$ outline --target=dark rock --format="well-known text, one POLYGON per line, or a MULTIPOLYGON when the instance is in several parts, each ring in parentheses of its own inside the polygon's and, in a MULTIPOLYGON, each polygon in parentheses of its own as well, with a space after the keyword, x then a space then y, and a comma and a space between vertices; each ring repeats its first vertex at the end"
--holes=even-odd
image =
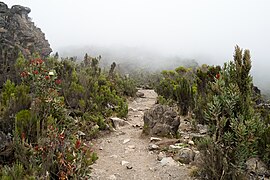
POLYGON ((6 13, 8 11, 8 7, 5 3, 1 2, 0 3, 0 13, 6 13))
POLYGON ((258 87, 253 85, 253 92, 258 95, 261 95, 261 91, 258 87))
POLYGON ((19 5, 15 5, 11 7, 10 12, 16 14, 18 14, 22 16, 24 15, 28 15, 31 11, 31 9, 27 7, 24 7, 19 5))
POLYGON ((143 132, 150 135, 165 136, 176 136, 180 123, 180 119, 176 112, 171 108, 167 106, 161 105, 155 105, 153 108, 145 112, 144 117, 144 128, 143 132))
POLYGON ((17 5, 12 6, 9 10, 8 6, 4 2, 0 2, 0 75, 0 88, 7 79, 10 79, 15 82, 19 81, 18 77, 17 77, 14 65, 18 56, 18 53, 21 51, 25 57, 30 57, 30 55, 34 53, 38 53, 43 58, 48 56, 52 51, 48 42, 45 38, 45 34, 41 30, 41 29, 36 27, 35 25, 27 15, 31 12, 30 8, 17 5))
POLYGON ((261 97, 261 91, 258 87, 253 85, 252 88, 252 93, 254 100, 257 106, 258 105, 260 104, 263 103, 263 99, 261 97))

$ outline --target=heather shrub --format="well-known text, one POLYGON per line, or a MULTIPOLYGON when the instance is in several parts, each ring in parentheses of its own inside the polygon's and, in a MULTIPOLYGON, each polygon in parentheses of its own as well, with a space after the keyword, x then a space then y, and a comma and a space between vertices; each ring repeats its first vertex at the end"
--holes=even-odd
POLYGON ((93 58, 86 54, 83 62, 79 65, 68 59, 65 59, 60 62, 61 67, 63 67, 60 72, 60 76, 63 77, 62 84, 62 93, 65 98, 65 103, 72 109, 82 111, 81 115, 85 112, 90 112, 93 114, 100 114, 104 117, 112 116, 114 114, 124 117, 127 115, 127 105, 126 100, 121 96, 128 95, 133 95, 135 92, 135 86, 128 84, 132 83, 127 79, 125 80, 124 78, 116 76, 114 70, 110 70, 108 75, 101 71, 99 64, 101 57, 93 58))
POLYGON ((181 66, 177 68, 176 67, 175 71, 169 70, 171 71, 162 71, 162 73, 163 79, 158 84, 155 89, 159 96, 160 96, 158 100, 162 103, 170 102, 174 102, 178 105, 179 109, 181 115, 187 115, 189 111, 190 112, 194 105, 194 94, 196 91, 196 87, 194 81, 194 74, 192 69, 188 69, 181 66))
POLYGON ((30 89, 29 86, 23 85, 24 84, 18 85, 17 85, 9 80, 7 80, 3 87, 2 91, 0 95, 0 128, 3 132, 7 133, 12 131, 14 127, 15 119, 14 114, 15 114, 21 110, 29 108, 31 103, 30 89))

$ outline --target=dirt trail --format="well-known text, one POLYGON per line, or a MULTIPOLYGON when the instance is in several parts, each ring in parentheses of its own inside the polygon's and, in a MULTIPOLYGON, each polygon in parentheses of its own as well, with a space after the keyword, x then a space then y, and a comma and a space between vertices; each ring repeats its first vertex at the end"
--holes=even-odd
POLYGON ((148 150, 149 142, 150 137, 142 137, 143 117, 144 111, 152 107, 155 103, 157 95, 153 90, 139 90, 144 93, 144 98, 139 98, 129 103, 128 125, 122 127, 109 135, 96 140, 93 145, 97 147, 97 151, 99 159, 97 161, 93 166, 92 179, 97 180, 104 180, 108 179, 115 180, 184 180, 190 179, 189 175, 189 170, 187 166, 167 165, 162 165, 157 159, 157 154, 154 153, 148 150), (121 165, 126 162, 128 164, 121 165), (124 141, 129 141, 125 143, 124 141))

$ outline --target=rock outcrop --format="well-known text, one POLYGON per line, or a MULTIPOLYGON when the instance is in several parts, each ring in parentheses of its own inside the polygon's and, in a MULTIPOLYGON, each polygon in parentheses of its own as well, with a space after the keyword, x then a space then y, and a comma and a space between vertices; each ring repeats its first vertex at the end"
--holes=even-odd
POLYGON ((7 78, 8 79, 14 79, 14 69, 15 71, 14 64, 17 58, 19 51, 21 51, 26 57, 30 55, 35 52, 39 53, 43 57, 48 56, 52 51, 48 42, 45 38, 45 34, 41 30, 40 28, 37 28, 28 15, 31 11, 31 8, 25 7, 19 5, 15 5, 10 8, 3 2, 0 2, 0 75, 1 73, 0 82, 0 89, 7 78))
POLYGON ((180 124, 180 119, 176 111, 175 112, 172 108, 162 105, 156 105, 151 109, 144 113, 144 133, 151 135, 164 136, 176 136, 177 134, 178 128, 180 124))

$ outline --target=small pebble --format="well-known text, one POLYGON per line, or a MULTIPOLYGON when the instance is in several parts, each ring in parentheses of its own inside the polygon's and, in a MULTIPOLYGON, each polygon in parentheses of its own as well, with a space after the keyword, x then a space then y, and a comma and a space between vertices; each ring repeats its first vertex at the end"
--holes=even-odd
POLYGON ((122 161, 121 164, 122 166, 130 163, 127 161, 122 161))
POLYGON ((131 141, 129 140, 131 139, 125 139, 123 142, 123 144, 125 144, 131 141))

